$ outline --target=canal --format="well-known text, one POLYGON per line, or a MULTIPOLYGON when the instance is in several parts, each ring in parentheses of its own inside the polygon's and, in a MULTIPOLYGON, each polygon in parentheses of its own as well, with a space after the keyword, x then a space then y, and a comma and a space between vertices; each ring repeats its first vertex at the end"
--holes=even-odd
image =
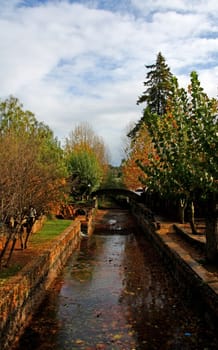
POLYGON ((55 281, 46 296, 44 301, 20 340, 18 350, 105 350, 163 350, 167 349, 174 350, 213 350, 218 349, 218 341, 215 329, 210 329, 208 323, 202 318, 197 306, 186 299, 164 265, 156 251, 136 227, 134 220, 127 211, 117 210, 110 210, 106 211, 99 211, 96 218, 96 229, 93 235, 87 239, 82 240, 80 248, 72 255, 62 273, 55 281))

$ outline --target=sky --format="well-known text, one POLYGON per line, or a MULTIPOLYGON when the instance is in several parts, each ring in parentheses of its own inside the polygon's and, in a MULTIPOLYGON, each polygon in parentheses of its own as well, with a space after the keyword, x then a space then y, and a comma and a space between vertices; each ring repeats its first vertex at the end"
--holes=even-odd
POLYGON ((0 99, 4 100, 11 95, 18 98, 24 109, 33 112, 38 120, 42 121, 50 127, 62 145, 76 126, 82 123, 89 123, 96 135, 102 138, 109 151, 111 164, 119 166, 123 156, 124 140, 127 132, 142 116, 143 105, 136 106, 137 100, 144 90, 143 83, 146 79, 147 70, 145 66, 156 63, 157 54, 161 52, 172 73, 177 77, 181 87, 187 88, 190 78, 190 74, 193 70, 197 71, 202 86, 209 97, 217 97, 218 77, 218 0, 212 0, 12 0, 0 0, 0 99))

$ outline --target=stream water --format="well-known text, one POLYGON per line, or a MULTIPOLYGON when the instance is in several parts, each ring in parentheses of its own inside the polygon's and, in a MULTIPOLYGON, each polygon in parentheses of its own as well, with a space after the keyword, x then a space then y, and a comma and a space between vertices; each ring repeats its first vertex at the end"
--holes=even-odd
POLYGON ((198 311, 197 307, 189 302, 181 292, 169 273, 155 250, 151 245, 136 228, 134 221, 128 212, 115 210, 99 211, 96 220, 96 230, 90 238, 82 240, 80 248, 72 255, 62 273, 56 280, 48 292, 44 301, 20 340, 18 350, 72 350, 76 349, 89 350, 154 350, 176 349, 181 350, 218 350, 218 341, 215 329, 211 330, 198 311))

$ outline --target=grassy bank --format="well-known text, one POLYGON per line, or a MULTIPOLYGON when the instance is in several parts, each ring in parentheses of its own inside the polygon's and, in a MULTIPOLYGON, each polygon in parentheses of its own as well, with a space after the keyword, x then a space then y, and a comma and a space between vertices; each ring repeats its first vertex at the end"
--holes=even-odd
POLYGON ((55 238, 67 228, 72 222, 72 220, 52 219, 54 220, 46 220, 45 224, 44 224, 42 229, 34 234, 31 238, 30 241, 31 244, 34 245, 46 243, 51 240, 55 238))
POLYGON ((12 256, 12 261, 8 267, 2 266, 0 270, 0 285, 6 281, 10 277, 15 276, 27 262, 34 258, 35 254, 33 253, 36 252, 36 253, 45 247, 51 241, 60 235, 72 222, 72 220, 67 220, 51 219, 53 220, 48 219, 45 222, 41 230, 35 233, 31 236, 29 241, 28 248, 24 250, 16 249, 12 256))

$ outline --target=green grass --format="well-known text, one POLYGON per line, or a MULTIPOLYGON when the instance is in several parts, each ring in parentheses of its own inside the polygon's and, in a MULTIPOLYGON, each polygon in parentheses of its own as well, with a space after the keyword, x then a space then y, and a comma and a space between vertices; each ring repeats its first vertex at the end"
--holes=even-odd
MULTIPOLYGON (((55 238, 63 232, 72 222, 72 220, 62 220, 54 219, 52 220, 48 219, 43 226, 43 228, 39 231, 33 234, 30 239, 31 244, 36 246, 40 244, 47 243, 55 238)), ((9 267, 0 269, 0 287, 4 284, 7 279, 15 275, 16 275, 16 273, 20 271, 22 267, 20 265, 16 264, 14 265, 9 265, 9 267)), ((20 254, 22 254, 22 251, 20 251, 20 254)))
POLYGON ((44 224, 42 229, 34 234, 32 236, 30 240, 31 243, 34 244, 39 244, 46 243, 51 240, 55 238, 67 228, 72 222, 72 220, 62 220, 55 219, 51 220, 46 220, 45 224, 44 224))

